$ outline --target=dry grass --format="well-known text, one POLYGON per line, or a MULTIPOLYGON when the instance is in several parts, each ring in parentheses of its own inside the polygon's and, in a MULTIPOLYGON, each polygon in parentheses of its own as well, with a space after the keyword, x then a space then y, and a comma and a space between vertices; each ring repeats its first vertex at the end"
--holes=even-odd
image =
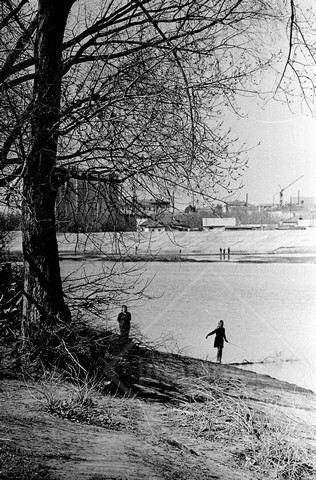
POLYGON ((37 458, 24 451, 23 449, 12 446, 8 444, 0 445, 0 480, 57 480, 56 477, 52 475, 47 467, 37 458))
POLYGON ((256 438, 248 438, 248 446, 240 455, 248 468, 261 474, 262 478, 269 478, 295 480, 300 480, 314 478, 315 471, 311 462, 310 450, 301 436, 296 424, 279 417, 270 417, 272 416, 256 421, 256 438))
POLYGON ((88 375, 83 379, 74 375, 70 382, 62 374, 55 371, 46 374, 36 382, 36 388, 32 390, 36 392, 36 398, 43 404, 43 409, 53 415, 78 423, 93 425, 112 430, 134 430, 135 427, 133 418, 135 409, 135 404, 131 398, 119 396, 114 396, 111 394, 104 394, 104 383, 96 378, 92 380, 88 375))
POLYGON ((301 480, 315 478, 315 471, 311 462, 312 454, 312 447, 307 444, 297 421, 289 419, 281 415, 268 415, 253 408, 244 396, 245 389, 241 383, 222 380, 214 375, 212 379, 208 376, 200 378, 186 378, 181 380, 185 394, 190 400, 182 403, 176 410, 176 422, 179 427, 190 430, 192 435, 212 441, 216 440, 231 445, 237 462, 242 466, 256 473, 256 478, 271 479, 301 480))

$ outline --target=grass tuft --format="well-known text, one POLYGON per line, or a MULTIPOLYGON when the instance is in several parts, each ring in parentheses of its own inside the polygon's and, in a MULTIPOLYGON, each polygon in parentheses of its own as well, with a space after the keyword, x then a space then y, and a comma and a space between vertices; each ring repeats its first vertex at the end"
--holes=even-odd
POLYGON ((55 372, 51 372, 53 373, 44 375, 42 379, 38 380, 36 390, 38 394, 37 397, 41 400, 44 405, 44 409, 53 415, 78 423, 93 425, 112 430, 134 430, 132 410, 135 410, 135 405, 131 404, 131 400, 120 397, 116 397, 110 394, 104 395, 102 383, 96 379, 93 381, 87 376, 84 380, 80 379, 70 382, 65 379, 62 374, 55 372))

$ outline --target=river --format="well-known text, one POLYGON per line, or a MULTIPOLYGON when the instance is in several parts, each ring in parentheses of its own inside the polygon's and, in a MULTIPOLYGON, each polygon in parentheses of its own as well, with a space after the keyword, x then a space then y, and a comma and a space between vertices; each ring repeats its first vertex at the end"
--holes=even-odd
MULTIPOLYGON (((236 263, 228 262, 149 262, 143 274, 143 279, 153 279, 146 292, 153 298, 129 305, 133 322, 145 337, 152 341, 157 341, 162 349, 177 351, 194 357, 215 361, 216 352, 213 346, 214 337, 205 338, 206 334, 215 328, 220 319, 224 320, 227 338, 230 343, 225 343, 223 354, 223 363, 262 362, 241 367, 278 378, 316 391, 316 263, 236 263)), ((67 275, 73 269, 78 269, 78 261, 64 260, 62 264, 62 272, 67 275)), ((102 261, 95 260, 85 262, 85 270, 97 271, 102 261)), ((116 315, 112 316, 113 325, 116 326, 116 315)))

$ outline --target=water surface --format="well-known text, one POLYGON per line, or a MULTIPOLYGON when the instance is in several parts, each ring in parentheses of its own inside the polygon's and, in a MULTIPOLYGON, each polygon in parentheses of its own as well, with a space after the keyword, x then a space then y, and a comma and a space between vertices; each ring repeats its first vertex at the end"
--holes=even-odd
MULTIPOLYGON (((140 301, 130 307, 133 322, 150 341, 158 339, 162 349, 174 348, 175 342, 182 353, 195 357, 215 361, 217 352, 213 347, 214 337, 205 338, 206 334, 215 328, 220 319, 224 320, 227 337, 230 343, 225 345, 223 353, 223 363, 256 362, 264 361, 264 363, 245 367, 316 391, 316 265, 308 263, 244 263, 216 262, 212 263, 194 262, 150 262, 144 274, 144 278, 153 279, 147 292, 154 299, 140 301)), ((88 264, 86 268, 98 269, 98 260, 88 264)), ((62 262, 64 271, 71 269, 71 263, 62 262)), ((113 326, 117 320, 113 315, 113 326)))

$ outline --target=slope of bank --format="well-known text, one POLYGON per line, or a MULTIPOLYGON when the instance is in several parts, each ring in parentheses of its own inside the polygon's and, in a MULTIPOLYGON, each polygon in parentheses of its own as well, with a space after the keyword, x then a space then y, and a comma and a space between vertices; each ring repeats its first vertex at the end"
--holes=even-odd
POLYGON ((1 385, 0 434, 0 456, 6 460, 0 470, 0 480, 18 478, 32 480, 36 478, 51 480, 124 480, 128 479, 179 480, 246 480, 286 478, 290 480, 314 479, 316 461, 315 452, 316 398, 313 393, 269 377, 241 371, 236 368, 169 354, 155 352, 154 368, 149 369, 143 364, 137 387, 139 393, 133 398, 104 395, 89 390, 89 402, 69 411, 66 400, 74 397, 74 388, 51 377, 36 381, 4 378, 1 385), (14 470, 5 477, 9 454, 26 471, 32 465, 34 476, 14 476, 14 470), (64 405, 62 410, 53 409, 57 405, 64 405))
MULTIPOLYGON (((60 256, 71 256, 94 255, 98 256, 111 255, 140 256, 152 257, 167 256, 198 259, 204 256, 214 256, 218 259, 220 248, 230 249, 231 259, 251 255, 265 255, 282 257, 287 255, 316 256, 316 229, 311 228, 304 230, 267 230, 253 231, 217 230, 197 232, 142 232, 112 233, 108 232, 102 233, 84 234, 58 233, 58 240, 60 256)), ((13 232, 9 249, 10 253, 20 253, 22 249, 21 232, 13 232)))

